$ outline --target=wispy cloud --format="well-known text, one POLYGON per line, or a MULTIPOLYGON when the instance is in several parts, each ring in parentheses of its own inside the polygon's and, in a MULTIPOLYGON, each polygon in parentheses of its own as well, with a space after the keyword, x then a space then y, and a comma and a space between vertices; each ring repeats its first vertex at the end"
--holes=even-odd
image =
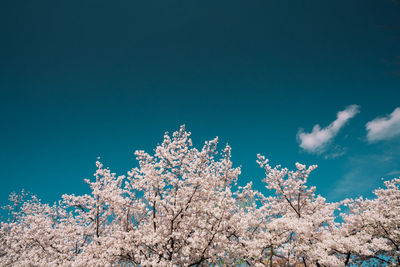
POLYGON ((397 150, 390 151, 383 148, 381 152, 374 154, 357 154, 352 156, 347 159, 345 167, 345 172, 342 178, 338 180, 336 184, 329 193, 328 197, 335 200, 343 199, 345 197, 356 197, 360 195, 371 196, 372 191, 378 187, 382 183, 381 179, 393 179, 399 172, 399 162, 396 160, 400 154, 397 150), (390 170, 396 170, 394 171, 388 171, 390 170))
POLYGON ((325 153, 324 158, 327 159, 332 159, 337 158, 346 154, 347 150, 347 148, 337 145, 329 149, 329 153, 325 153))
POLYGON ((400 135, 400 107, 397 107, 392 113, 387 116, 375 118, 374 120, 370 121, 366 124, 367 134, 367 138, 370 143, 375 142, 383 140, 387 140, 400 135))
POLYGON ((395 170, 390 172, 389 172, 385 175, 388 176, 395 176, 400 175, 400 170, 395 170))
POLYGON ((319 154, 323 152, 328 144, 330 143, 344 125, 359 112, 359 105, 349 105, 345 110, 338 112, 336 120, 331 123, 325 128, 321 128, 317 123, 313 128, 312 133, 306 133, 301 130, 298 133, 298 138, 301 148, 310 153, 315 153, 319 154))

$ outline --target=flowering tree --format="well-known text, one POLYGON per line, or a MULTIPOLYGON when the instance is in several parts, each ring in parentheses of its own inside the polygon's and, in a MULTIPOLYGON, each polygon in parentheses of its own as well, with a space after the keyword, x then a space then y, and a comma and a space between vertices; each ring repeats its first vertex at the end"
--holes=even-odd
POLYGON ((268 190, 272 193, 267 196, 253 189, 251 182, 242 188, 235 185, 241 170, 232 166, 230 146, 217 150, 218 138, 206 142, 200 151, 193 147, 189 134, 182 125, 181 129, 171 135, 165 134, 163 142, 150 154, 140 150, 135 153, 139 164, 125 175, 118 176, 98 162, 94 180, 85 180, 92 192, 83 196, 63 195, 61 200, 53 205, 43 204, 36 196, 10 194, 9 219, 0 224, 0 266, 111 266, 128 264, 135 266, 199 266, 222 265, 275 266, 341 266, 373 260, 386 264, 399 264, 399 249, 400 241, 399 226, 400 202, 399 179, 385 182, 386 188, 375 190, 376 199, 366 200, 362 198, 335 203, 328 203, 325 198, 315 194, 315 187, 307 187, 307 179, 316 166, 307 167, 297 162, 294 172, 279 166, 271 167, 265 157, 258 155, 258 163, 267 172, 264 181, 268 190), (342 214, 341 224, 335 215, 341 205, 347 205, 349 212, 342 214))
POLYGON ((384 182, 385 188, 381 188, 374 191, 376 199, 365 199, 361 197, 355 200, 348 200, 346 204, 352 212, 342 215, 344 222, 341 229, 341 250, 347 250, 348 255, 354 255, 355 260, 361 263, 368 261, 382 265, 386 264, 389 265, 400 266, 400 179, 398 178, 384 182))
POLYGON ((74 225, 74 220, 61 206, 43 204, 34 196, 21 203, 22 198, 13 194, 9 197, 13 204, 13 208, 17 208, 21 204, 18 211, 14 209, 12 212, 12 216, 8 222, 1 224, 0 240, 1 244, 1 254, 0 262, 2 266, 29 266, 33 265, 44 266, 52 266, 65 264, 74 252, 74 241, 78 232, 74 225))
POLYGON ((240 168, 232 168, 230 146, 225 147, 219 158, 216 151, 217 139, 207 142, 201 150, 192 147, 189 133, 182 128, 171 137, 165 134, 163 143, 155 149, 155 154, 151 155, 141 151, 135 152, 140 165, 128 173, 127 177, 114 175, 98 161, 95 181, 86 180, 92 189, 92 194, 83 196, 65 195, 59 205, 50 206, 43 204, 36 198, 26 202, 13 220, 2 224, 1 230, 2 252, 2 263, 19 265, 66 265, 75 264, 80 266, 105 265, 127 262, 139 265, 154 266, 175 264, 180 265, 200 265, 223 260, 228 263, 235 259, 238 244, 237 240, 245 228, 241 223, 242 211, 237 204, 231 189, 240 173, 240 168))
POLYGON ((273 168, 268 164, 268 160, 264 156, 258 155, 258 161, 259 165, 266 170, 266 177, 264 180, 267 189, 272 190, 276 195, 262 198, 263 205, 257 210, 262 214, 263 220, 262 225, 259 229, 257 237, 255 236, 256 242, 268 257, 269 263, 271 266, 274 258, 278 258, 282 265, 292 266, 300 261, 304 265, 314 265, 318 266, 325 265, 341 265, 340 259, 331 250, 325 240, 330 239, 331 230, 337 228, 338 224, 335 221, 334 211, 338 208, 339 203, 327 203, 323 197, 315 195, 315 187, 308 187, 306 184, 308 176, 317 166, 311 166, 306 169, 306 166, 298 163, 296 165, 297 171, 290 171, 286 168, 282 169, 279 165, 273 168))

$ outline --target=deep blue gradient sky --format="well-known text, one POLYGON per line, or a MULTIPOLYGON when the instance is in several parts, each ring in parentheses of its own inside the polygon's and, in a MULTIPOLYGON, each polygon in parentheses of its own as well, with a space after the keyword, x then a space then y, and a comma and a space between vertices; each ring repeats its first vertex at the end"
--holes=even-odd
POLYGON ((395 63, 400 53, 400 6, 388 0, 320 1, 315 0, 193 1, 162 0, 136 1, 6 1, 0 10, 0 167, 1 172, 0 203, 5 203, 9 193, 23 188, 36 194, 45 201, 54 202, 64 193, 84 193, 88 190, 83 178, 92 178, 97 156, 101 156, 103 163, 121 175, 136 165, 133 152, 138 149, 150 151, 161 141, 164 132, 177 130, 182 123, 191 131, 195 146, 201 147, 204 141, 219 135, 222 147, 226 142, 232 146, 234 164, 243 168, 240 185, 252 180, 260 190, 263 172, 255 162, 257 152, 266 155, 272 163, 294 168, 295 162, 320 165, 310 178, 310 184, 317 185, 317 192, 331 200, 364 195, 381 184, 380 178, 400 176, 400 139, 396 138, 373 143, 367 142, 365 124, 375 118, 389 114, 400 105, 400 78, 393 74, 400 69, 395 63), (336 119, 336 113, 352 104, 360 105, 360 112, 344 126, 323 153, 312 154, 301 149, 297 137, 300 128, 309 133, 316 123, 324 127, 336 119))

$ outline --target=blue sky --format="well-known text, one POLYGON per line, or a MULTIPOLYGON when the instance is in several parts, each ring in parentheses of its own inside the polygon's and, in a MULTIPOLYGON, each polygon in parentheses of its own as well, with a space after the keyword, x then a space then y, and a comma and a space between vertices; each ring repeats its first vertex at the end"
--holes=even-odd
POLYGON ((371 190, 381 185, 381 178, 400 177, 400 138, 399 129, 400 85, 398 57, 400 53, 400 5, 388 0, 320 1, 264 1, 189 1, 152 0, 142 1, 7 1, 0 10, 0 130, 1 203, 5 203, 9 193, 25 188, 49 203, 58 200, 63 193, 84 193, 88 190, 82 179, 91 178, 99 155, 104 164, 121 175, 136 165, 133 152, 138 149, 150 151, 160 142, 165 131, 173 132, 183 123, 192 134, 194 145, 200 147, 204 141, 220 136, 221 148, 226 142, 232 146, 234 164, 242 167, 241 184, 251 181, 262 191, 263 172, 256 164, 257 152, 266 155, 272 163, 294 168, 294 162, 319 165, 310 178, 310 184, 317 185, 317 192, 332 200, 370 194, 371 190))

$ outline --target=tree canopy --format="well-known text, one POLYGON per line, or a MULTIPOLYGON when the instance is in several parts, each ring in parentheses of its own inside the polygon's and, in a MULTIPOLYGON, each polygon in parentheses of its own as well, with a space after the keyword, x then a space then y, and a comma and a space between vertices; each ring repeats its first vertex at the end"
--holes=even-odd
POLYGON ((352 264, 373 263, 396 266, 400 264, 400 178, 384 182, 384 187, 374 191, 375 199, 360 198, 331 203, 315 192, 317 188, 307 185, 309 174, 318 166, 307 166, 297 163, 295 170, 269 165, 269 160, 258 154, 258 163, 265 171, 264 178, 266 193, 255 190, 250 183, 243 187, 237 186, 237 181, 241 171, 239 167, 234 167, 231 160, 231 148, 227 145, 220 152, 217 148, 218 139, 208 140, 200 150, 193 147, 189 132, 183 126, 171 135, 165 133, 163 142, 156 147, 152 155, 142 150, 135 153, 139 166, 134 168, 125 175, 118 176, 98 161, 93 180, 85 180, 91 190, 91 194, 79 195, 63 195, 61 200, 53 205, 42 203, 36 196, 24 193, 9 195, 10 204, 6 208, 10 216, 0 224, 0 266, 7 266, 183 266, 237 265, 246 266, 347 266, 352 264))

